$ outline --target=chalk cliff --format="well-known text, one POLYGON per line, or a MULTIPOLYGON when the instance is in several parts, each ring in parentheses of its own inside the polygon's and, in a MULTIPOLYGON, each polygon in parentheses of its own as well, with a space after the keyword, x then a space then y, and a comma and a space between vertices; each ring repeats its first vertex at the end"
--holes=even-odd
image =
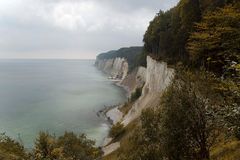
POLYGON ((150 107, 154 107, 158 105, 160 100, 160 98, 159 98, 163 92, 171 82, 172 77, 173 79, 174 73, 174 69, 168 67, 166 63, 164 62, 160 62, 156 61, 150 57, 148 55, 147 60, 147 66, 146 71, 141 71, 140 70, 141 74, 146 74, 144 75, 145 79, 145 83, 142 90, 142 94, 140 98, 134 103, 132 107, 128 113, 123 119, 123 123, 125 126, 140 115, 143 109, 150 107))
MULTIPOLYGON (((168 67, 167 63, 157 61, 148 56, 147 59, 147 67, 138 67, 129 73, 128 68, 129 64, 127 62, 124 58, 120 58, 118 57, 114 59, 100 59, 102 60, 97 59, 95 64, 99 69, 108 74, 114 78, 119 80, 118 84, 125 88, 128 92, 129 97, 137 88, 142 88, 142 93, 140 97, 134 102, 131 108, 125 116, 120 110, 120 106, 110 110, 105 115, 110 118, 115 125, 118 122, 122 122, 126 126, 135 119, 141 115, 141 111, 149 107, 155 107, 159 105, 161 95, 171 82, 174 75, 174 69, 168 67)), ((112 138, 106 138, 107 141, 103 145, 104 156, 105 155, 109 154, 120 147, 119 142, 111 144, 112 138)))
MULTIPOLYGON (((117 78, 121 80, 118 84, 124 87, 128 91, 130 96, 137 88, 142 88, 142 94, 140 98, 134 102, 133 106, 130 110, 121 120, 125 126, 140 115, 143 109, 150 107, 156 107, 159 103, 160 97, 163 92, 171 82, 174 75, 174 69, 168 67, 167 63, 157 61, 148 56, 147 59, 147 67, 139 67, 135 69, 130 73, 128 73, 128 63, 124 58, 106 59, 98 60, 97 58, 95 65, 101 70, 110 75, 114 78, 117 78)), ((111 117, 115 120, 116 118, 111 117)))
POLYGON ((126 59, 118 57, 114 59, 97 59, 95 63, 95 64, 99 69, 108 74, 113 78, 116 79, 120 79, 120 80, 124 79, 127 75, 128 71, 128 64, 126 60, 126 59))

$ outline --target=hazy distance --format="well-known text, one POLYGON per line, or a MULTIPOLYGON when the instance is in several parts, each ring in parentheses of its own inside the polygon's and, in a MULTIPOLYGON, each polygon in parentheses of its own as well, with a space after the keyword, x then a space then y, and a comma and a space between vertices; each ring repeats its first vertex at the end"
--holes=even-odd
POLYGON ((0 0, 0 58, 52 58, 83 59, 93 59, 98 53, 127 46, 137 46, 142 45, 142 39, 149 22, 160 9, 166 10, 175 5, 179 0, 120 0, 60 0, 0 0))

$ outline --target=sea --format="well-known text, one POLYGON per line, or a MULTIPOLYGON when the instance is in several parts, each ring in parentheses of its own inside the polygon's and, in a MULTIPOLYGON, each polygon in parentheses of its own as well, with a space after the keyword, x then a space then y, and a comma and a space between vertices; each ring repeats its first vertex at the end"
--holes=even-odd
POLYGON ((126 99, 126 94, 124 90, 116 85, 103 73, 94 66, 94 60, 34 60, 12 59, 10 60, 0 60, 0 133, 4 133, 12 138, 24 144, 26 148, 32 148, 39 132, 44 131, 58 136, 62 135, 65 131, 70 131, 78 134, 85 133, 87 137, 96 141, 96 145, 100 145, 108 133, 109 125, 105 118, 96 114, 106 106, 110 106, 124 102, 126 99))

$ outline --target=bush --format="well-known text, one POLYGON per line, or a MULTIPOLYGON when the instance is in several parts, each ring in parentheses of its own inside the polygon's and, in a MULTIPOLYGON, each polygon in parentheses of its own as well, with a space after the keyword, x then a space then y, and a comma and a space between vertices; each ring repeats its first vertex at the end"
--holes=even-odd
POLYGON ((65 132, 65 134, 64 135, 57 138, 54 136, 44 132, 40 132, 39 136, 36 141, 34 151, 33 159, 38 160, 48 159, 52 160, 57 159, 66 159, 77 160, 81 159, 88 160, 94 160, 100 157, 101 153, 100 149, 95 147, 95 142, 86 138, 87 137, 83 134, 77 135, 72 132, 65 132))
POLYGON ((24 149, 24 148, 21 144, 14 140, 13 140, 4 134, 0 134, 0 159, 12 160, 17 159, 27 159, 28 156, 24 149))
POLYGON ((116 138, 123 134, 125 130, 124 127, 125 126, 121 123, 119 122, 114 125, 112 127, 110 131, 110 137, 115 138, 116 138))
POLYGON ((237 128, 235 131, 235 136, 239 141, 240 139, 240 128, 237 128))
POLYGON ((141 96, 142 92, 142 88, 138 88, 135 90, 136 91, 131 94, 131 99, 130 97, 131 102, 135 101, 136 100, 141 96))
POLYGON ((167 90, 162 97, 160 106, 157 108, 150 108, 143 112, 141 116, 141 128, 136 131, 130 140, 133 144, 132 149, 124 155, 129 160, 139 159, 152 160, 170 159, 187 160, 193 160, 197 159, 201 160, 205 159, 209 159, 209 153, 211 145, 213 144, 218 136, 219 132, 222 127, 221 120, 218 114, 218 103, 222 104, 214 90, 216 80, 210 73, 202 72, 193 73, 189 71, 183 71, 181 72, 176 72, 176 77, 171 86, 167 90))

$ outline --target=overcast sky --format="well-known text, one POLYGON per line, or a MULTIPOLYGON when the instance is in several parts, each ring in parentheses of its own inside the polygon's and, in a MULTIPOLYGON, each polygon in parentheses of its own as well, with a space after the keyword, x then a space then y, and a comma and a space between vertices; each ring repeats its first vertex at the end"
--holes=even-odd
POLYGON ((0 0, 0 58, 70 58, 92 59, 99 53, 114 49, 117 49, 121 47, 136 46, 142 45, 143 35, 150 21, 160 9, 166 10, 176 5, 179 0, 0 0))

